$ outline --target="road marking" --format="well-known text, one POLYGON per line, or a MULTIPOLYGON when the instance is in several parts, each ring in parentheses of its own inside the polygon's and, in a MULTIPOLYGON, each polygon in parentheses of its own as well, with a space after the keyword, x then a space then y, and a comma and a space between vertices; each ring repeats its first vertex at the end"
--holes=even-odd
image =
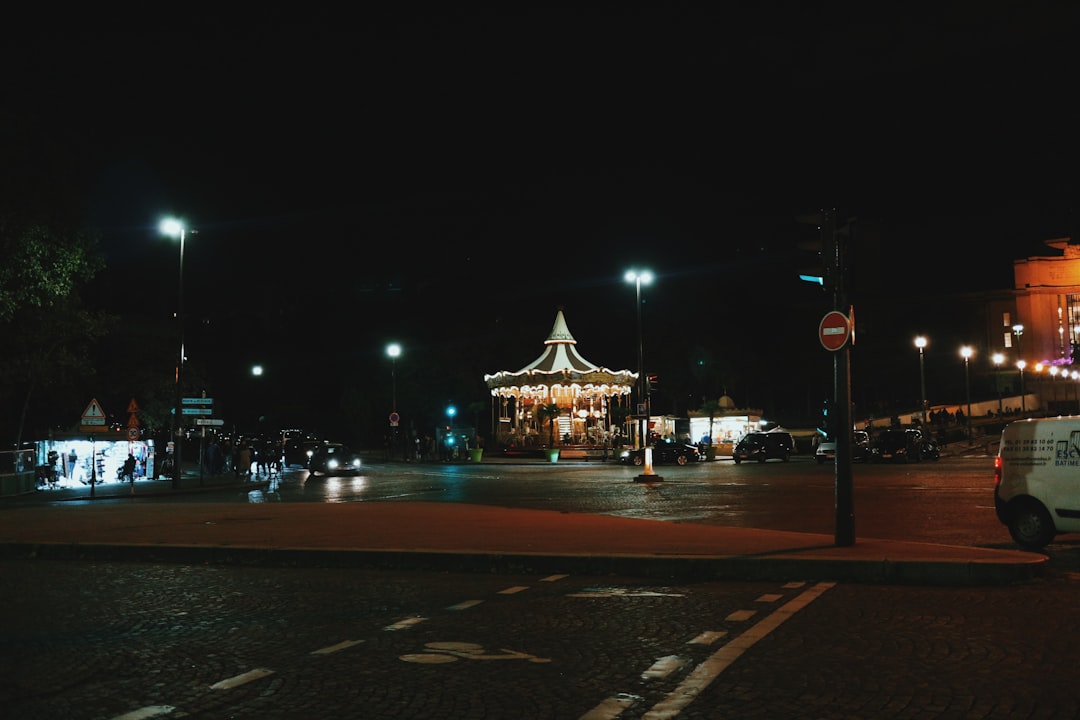
POLYGON ((482 604, 483 600, 468 600, 448 607, 447 610, 462 610, 477 606, 477 605, 482 604))
POLYGON ((418 617, 408 618, 383 628, 386 631, 393 631, 410 628, 411 627, 426 620, 428 618, 418 617))
POLYGON ((272 674, 274 674, 274 671, 266 668, 257 668, 242 674, 217 682, 209 688, 213 690, 225 690, 234 688, 272 674))
POLYGON ((556 574, 541 579, 540 582, 552 582, 560 580, 565 578, 569 576, 568 574, 556 574))
POLYGON ((661 679, 666 677, 689 662, 690 659, 672 655, 660 658, 654 662, 652 666, 641 674, 642 679, 648 680, 653 679, 661 679))
POLYGON ((829 582, 817 584, 763 618, 743 633, 733 639, 692 670, 685 680, 663 700, 655 705, 642 716, 640 720, 670 720, 699 696, 711 682, 745 652, 784 622, 836 584, 829 582))
POLYGON ((707 631, 700 634, 688 642, 688 644, 712 644, 714 641, 727 635, 727 631, 707 631))
POLYGON ((725 619, 726 621, 739 622, 746 621, 755 615, 758 612, 754 610, 739 610, 741 611, 736 611, 728 615, 725 619))
POLYGON ((161 705, 147 706, 130 712, 120 716, 116 716, 113 720, 144 720, 168 714, 175 710, 175 706, 161 705))
POLYGON ((641 701, 642 697, 623 693, 617 695, 608 698, 582 716, 579 720, 610 720, 616 717, 626 709, 641 701))
POLYGON ((500 591, 496 594, 515 594, 528 589, 528 586, 513 586, 500 591))
POLYGON ((483 646, 475 643, 457 642, 432 642, 425 644, 424 653, 412 653, 399 656, 402 661, 428 664, 452 662, 460 658, 485 661, 496 660, 526 660, 533 663, 547 663, 552 661, 548 658, 541 658, 527 653, 501 648, 498 654, 488 653, 483 646))
POLYGON ((338 644, 311 651, 312 655, 320 654, 322 655, 331 654, 354 646, 363 643, 363 640, 352 640, 350 641, 344 641, 338 644))
POLYGON ((679 593, 664 593, 652 591, 640 590, 631 590, 624 588, 594 588, 592 589, 586 589, 577 593, 569 593, 567 597, 595 598, 616 597, 684 597, 684 595, 679 593))
POLYGON ((756 602, 768 603, 775 602, 784 596, 781 594, 764 594, 756 599, 756 602))

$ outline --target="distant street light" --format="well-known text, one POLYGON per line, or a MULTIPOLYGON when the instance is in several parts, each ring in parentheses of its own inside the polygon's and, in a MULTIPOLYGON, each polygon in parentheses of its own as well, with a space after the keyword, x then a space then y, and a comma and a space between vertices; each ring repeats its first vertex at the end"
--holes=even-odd
POLYGON ((921 415, 922 423, 925 427, 927 420, 927 406, 925 380, 924 361, 924 349, 927 344, 927 338, 924 336, 916 336, 914 343, 919 352, 920 376, 921 404, 921 415))
POLYGON ((644 419, 639 411, 639 429, 636 448, 644 447, 647 443, 645 433, 650 412, 647 386, 645 380, 643 360, 643 346, 641 286, 651 284, 654 275, 649 271, 628 270, 624 276, 625 281, 636 284, 636 313, 638 346, 637 381, 639 402, 641 406, 638 410, 644 410, 644 419))
POLYGON ((396 361, 403 351, 399 343, 391 343, 386 348, 386 355, 391 358, 392 362, 392 411, 397 412, 396 397, 396 361))
POLYGON ((972 347, 964 346, 959 350, 964 361, 967 410, 966 420, 969 445, 973 443, 972 432, 971 401, 970 390, 969 361, 973 353, 972 347))
POLYGON ((180 220, 173 218, 164 218, 159 225, 159 230, 162 234, 170 237, 179 238, 179 271, 177 315, 179 338, 179 350, 177 358, 175 377, 174 438, 175 447, 172 485, 174 489, 179 487, 181 475, 181 455, 183 435, 182 400, 182 377, 185 358, 184 335, 183 286, 183 273, 186 227, 180 220))
POLYGON ((397 416, 396 391, 396 360, 401 355, 402 349, 400 344, 396 343, 390 343, 386 348, 386 355, 391 358, 392 364, 391 376, 392 378, 392 408, 390 421, 392 429, 392 455, 398 451, 400 443, 398 430, 399 420, 397 416))
POLYGON ((1000 381, 1000 367, 1005 359, 1004 355, 1001 353, 996 353, 991 357, 996 369, 995 380, 995 385, 997 389, 999 404, 999 410, 998 414, 1000 417, 1003 413, 1002 398, 1002 393, 1000 381))
POLYGON ((1059 368, 1055 365, 1050 365, 1049 372, 1052 378, 1052 401, 1055 407, 1057 405, 1057 401, 1056 396, 1057 393, 1056 388, 1056 379, 1059 372, 1059 368))
POLYGON ((1024 370, 1026 366, 1026 362, 1022 359, 1017 361, 1016 365, 1019 370, 1020 380, 1020 387, 1022 406, 1022 413, 1026 415, 1026 403, 1024 379, 1024 370))

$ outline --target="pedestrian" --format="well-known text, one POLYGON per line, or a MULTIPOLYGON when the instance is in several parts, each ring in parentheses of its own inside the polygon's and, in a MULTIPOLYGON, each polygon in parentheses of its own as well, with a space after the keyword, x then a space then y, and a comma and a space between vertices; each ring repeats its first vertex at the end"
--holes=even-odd
POLYGON ((239 451, 239 461, 237 467, 237 473, 238 475, 242 473, 245 477, 250 477, 251 473, 252 457, 252 448, 250 444, 244 444, 239 451))
POLYGON ((122 473, 122 477, 127 479, 130 484, 132 495, 134 491, 134 485, 136 470, 136 460, 133 454, 130 451, 123 464, 122 473))

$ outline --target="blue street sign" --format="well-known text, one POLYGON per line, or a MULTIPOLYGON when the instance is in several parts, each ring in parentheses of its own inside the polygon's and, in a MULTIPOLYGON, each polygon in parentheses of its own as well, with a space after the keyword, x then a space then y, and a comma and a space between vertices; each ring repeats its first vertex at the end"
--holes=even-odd
POLYGON ((190 398, 186 397, 182 399, 182 405, 209 405, 213 404, 213 398, 190 398))
POLYGON ((213 412, 212 408, 207 407, 205 408, 200 407, 192 408, 182 408, 182 415, 211 415, 213 412))

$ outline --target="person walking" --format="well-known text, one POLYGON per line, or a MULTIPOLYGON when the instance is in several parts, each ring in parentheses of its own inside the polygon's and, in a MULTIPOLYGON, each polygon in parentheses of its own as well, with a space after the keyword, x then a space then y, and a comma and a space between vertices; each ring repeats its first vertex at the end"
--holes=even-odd
POLYGON ((122 471, 122 477, 127 479, 130 484, 130 491, 132 495, 134 492, 134 485, 137 462, 133 454, 130 451, 123 464, 122 471))

